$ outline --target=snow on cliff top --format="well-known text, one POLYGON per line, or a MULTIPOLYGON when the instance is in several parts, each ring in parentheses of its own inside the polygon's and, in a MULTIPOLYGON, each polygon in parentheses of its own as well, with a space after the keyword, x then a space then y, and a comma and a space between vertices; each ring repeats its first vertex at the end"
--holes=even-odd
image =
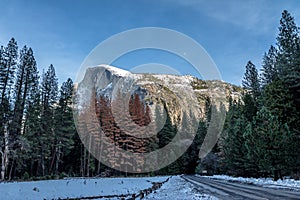
MULTIPOLYGON (((185 83, 189 84, 194 78, 192 76, 188 75, 181 75, 163 74, 152 74, 144 73, 152 76, 157 78, 163 80, 168 83, 168 82, 172 82, 176 81, 178 82, 185 83)), ((102 64, 95 67, 101 67, 105 68, 111 72, 116 75, 123 76, 127 76, 132 75, 136 77, 143 77, 143 73, 133 73, 129 71, 122 69, 110 65, 104 64, 102 64)))
POLYGON ((126 76, 132 73, 130 72, 125 70, 112 66, 104 64, 100 64, 102 65, 98 65, 97 67, 103 67, 105 68, 114 74, 121 76, 126 76))

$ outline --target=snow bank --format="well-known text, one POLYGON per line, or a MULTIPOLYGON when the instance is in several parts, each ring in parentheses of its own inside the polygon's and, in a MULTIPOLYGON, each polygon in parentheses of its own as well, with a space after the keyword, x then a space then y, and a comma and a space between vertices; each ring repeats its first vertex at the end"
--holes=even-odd
POLYGON ((0 199, 10 200, 23 199, 33 200, 36 199, 44 199, 75 198, 97 196, 106 196, 115 195, 132 194, 137 193, 141 190, 146 189, 152 187, 152 182, 161 182, 165 181, 169 177, 165 177, 154 177, 132 178, 78 178, 74 179, 54 180, 40 181, 24 182, 20 182, 0 183, 0 199))
POLYGON ((223 175, 216 175, 212 176, 203 176, 201 177, 206 177, 214 179, 219 179, 229 181, 233 181, 242 182, 246 183, 259 185, 265 187, 280 188, 284 188, 298 190, 300 191, 300 182, 299 180, 297 181, 293 179, 287 179, 275 181, 272 180, 272 178, 248 178, 238 177, 234 177, 223 175))
POLYGON ((159 189, 147 196, 146 197, 145 199, 150 200, 169 200, 167 199, 174 200, 178 200, 176 199, 185 200, 217 200, 218 198, 205 194, 201 193, 197 190, 195 188, 191 183, 187 182, 178 176, 173 176, 159 189))

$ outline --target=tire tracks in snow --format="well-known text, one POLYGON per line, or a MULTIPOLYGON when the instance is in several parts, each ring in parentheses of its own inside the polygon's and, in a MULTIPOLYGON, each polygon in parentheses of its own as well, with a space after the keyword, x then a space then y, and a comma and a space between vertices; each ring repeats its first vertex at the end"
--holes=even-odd
POLYGON ((245 199, 264 200, 269 200, 267 199, 274 200, 281 199, 288 200, 300 200, 300 193, 296 191, 289 191, 281 189, 266 188, 254 185, 252 185, 237 183, 227 182, 229 181, 213 180, 208 178, 192 176, 190 175, 182 176, 182 178, 196 186, 196 188, 202 192, 210 194, 221 199, 228 200, 234 199, 239 200, 245 199))

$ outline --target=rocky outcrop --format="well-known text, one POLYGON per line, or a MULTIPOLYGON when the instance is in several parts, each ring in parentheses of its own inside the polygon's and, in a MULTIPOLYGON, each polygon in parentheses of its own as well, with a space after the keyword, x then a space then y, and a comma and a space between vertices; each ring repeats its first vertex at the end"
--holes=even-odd
POLYGON ((105 65, 101 65, 86 70, 84 78, 76 85, 74 103, 74 114, 77 130, 83 143, 95 157, 111 168, 132 173, 140 173, 155 171, 172 163, 182 155, 192 143, 198 130, 199 120, 206 118, 209 110, 211 118, 199 155, 202 159, 211 150, 218 140, 225 118, 225 108, 228 108, 229 98, 236 100, 241 97, 242 88, 220 81, 204 81, 191 76, 184 76, 153 74, 136 74, 117 68, 105 65))
POLYGON ((228 105, 229 99, 237 100, 241 98, 242 88, 236 86, 219 80, 212 80, 206 81, 190 76, 167 75, 149 74, 134 74, 121 69, 106 65, 99 65, 99 66, 87 69, 84 77, 77 87, 77 105, 79 110, 91 102, 90 97, 92 96, 91 91, 96 91, 96 97, 105 96, 111 99, 115 98, 117 94, 124 93, 135 94, 139 94, 141 98, 150 107, 154 118, 155 116, 155 106, 165 107, 168 111, 173 123, 177 124, 181 121, 184 111, 188 115, 194 114, 193 115, 198 118, 205 118, 205 108, 208 97, 215 106, 219 106, 221 102, 228 109, 228 105))

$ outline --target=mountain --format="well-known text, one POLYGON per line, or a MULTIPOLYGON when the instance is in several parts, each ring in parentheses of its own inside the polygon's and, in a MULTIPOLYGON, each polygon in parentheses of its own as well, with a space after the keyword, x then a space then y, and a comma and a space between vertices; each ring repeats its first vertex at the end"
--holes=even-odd
POLYGON ((112 168, 127 172, 138 173, 155 171, 174 163, 171 167, 159 172, 162 173, 183 173, 188 169, 196 167, 198 156, 205 157, 217 142, 225 119, 225 110, 228 106, 230 98, 237 100, 241 98, 242 88, 217 80, 205 81, 188 75, 184 76, 155 74, 136 74, 107 65, 99 65, 99 66, 87 69, 81 82, 76 85, 74 99, 74 117, 81 140, 94 156, 112 168), (195 141, 201 119, 210 119, 205 138, 200 135, 195 141), (200 149, 198 143, 203 138, 203 143, 200 149), (185 161, 175 161, 182 156, 185 161), (178 167, 183 165, 186 167, 178 167))
POLYGON ((83 79, 77 86, 77 105, 79 110, 85 107, 91 102, 90 97, 92 96, 91 92, 93 89, 96 93, 96 97, 105 96, 112 100, 115 98, 118 92, 125 94, 138 94, 143 102, 147 103, 151 109, 153 115, 154 113, 155 106, 165 107, 170 115, 173 123, 178 123, 181 121, 184 111, 192 112, 197 118, 205 118, 205 108, 207 100, 209 99, 213 105, 219 107, 221 102, 227 109, 230 97, 234 100, 240 99, 243 89, 234 85, 218 80, 209 80, 205 81, 189 75, 182 76, 174 75, 150 74, 135 74, 128 71, 107 65, 100 65, 98 66, 87 69, 83 79))

